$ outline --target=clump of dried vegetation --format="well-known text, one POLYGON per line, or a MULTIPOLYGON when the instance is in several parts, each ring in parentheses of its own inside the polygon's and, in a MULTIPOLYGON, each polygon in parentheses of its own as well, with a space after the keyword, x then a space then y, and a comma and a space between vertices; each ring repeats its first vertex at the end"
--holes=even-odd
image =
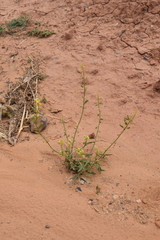
MULTIPOLYGON (((32 131, 34 132, 33 126, 35 127, 32 120, 35 113, 35 99, 37 99, 38 89, 38 84, 47 76, 40 72, 38 60, 31 57, 29 57, 30 61, 27 60, 29 67, 27 67, 23 77, 15 83, 8 83, 8 90, 4 98, 3 102, 0 106, 0 139, 8 140, 9 143, 13 145, 17 142, 20 135, 21 131, 27 128, 32 124, 32 131)), ((43 114, 39 113, 42 118, 43 114)), ((40 120, 40 124, 44 122, 40 120)), ((40 130, 40 128, 37 129, 40 130)))

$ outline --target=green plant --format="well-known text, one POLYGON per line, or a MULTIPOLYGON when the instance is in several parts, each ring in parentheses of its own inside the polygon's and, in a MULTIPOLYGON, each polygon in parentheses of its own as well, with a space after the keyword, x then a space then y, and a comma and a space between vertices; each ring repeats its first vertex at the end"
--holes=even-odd
POLYGON ((41 102, 39 98, 35 98, 34 101, 34 106, 32 110, 33 114, 30 115, 28 119, 28 123, 30 123, 30 128, 31 132, 38 133, 36 132, 41 132, 46 126, 47 122, 45 118, 43 118, 43 114, 41 112, 41 102))
POLYGON ((5 28, 1 27, 0 28, 0 35, 1 35, 5 32, 5 28))
POLYGON ((35 28, 31 30, 26 33, 30 36, 35 36, 39 38, 44 38, 48 37, 53 34, 55 34, 55 32, 54 31, 44 30, 42 31, 37 28, 35 28))
POLYGON ((55 150, 48 141, 42 134, 38 132, 53 151, 60 155, 64 157, 65 161, 64 162, 67 170, 71 171, 75 173, 73 180, 75 180, 84 175, 89 174, 95 174, 97 170, 101 172, 102 170, 100 162, 105 159, 107 156, 112 155, 107 153, 110 148, 114 145, 124 132, 126 130, 130 128, 129 126, 133 121, 136 115, 137 109, 133 116, 128 116, 124 120, 124 125, 120 125, 123 129, 117 137, 103 152, 99 151, 96 145, 97 140, 100 127, 102 120, 100 105, 101 105, 101 100, 99 96, 97 97, 98 119, 98 124, 96 128, 96 132, 95 136, 92 141, 89 136, 84 136, 84 141, 81 147, 75 147, 77 133, 83 117, 86 105, 88 101, 86 98, 87 87, 86 86, 86 79, 85 75, 84 66, 81 66, 82 72, 82 85, 83 93, 81 111, 80 117, 75 129, 73 136, 70 136, 67 132, 65 122, 62 116, 62 121, 64 132, 64 136, 66 140, 62 139, 57 142, 60 146, 60 151, 55 150), (90 148, 88 148, 89 146, 90 144, 90 148))
POLYGON ((28 56, 27 62, 30 63, 32 62, 32 59, 29 57, 28 56))
POLYGON ((30 18, 26 15, 22 16, 24 15, 21 16, 16 19, 14 19, 7 23, 8 30, 10 30, 14 29, 18 27, 25 28, 27 26, 29 19, 30 18))
POLYGON ((39 76, 39 80, 43 80, 45 78, 49 76, 45 74, 39 74, 38 78, 39 76))
POLYGON ((43 95, 43 98, 41 100, 42 103, 47 103, 47 100, 45 95, 43 95))

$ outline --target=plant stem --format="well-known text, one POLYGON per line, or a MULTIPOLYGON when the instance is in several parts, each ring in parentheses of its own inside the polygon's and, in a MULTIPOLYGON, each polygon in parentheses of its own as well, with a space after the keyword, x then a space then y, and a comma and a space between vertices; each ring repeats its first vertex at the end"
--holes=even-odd
POLYGON ((60 155, 61 155, 59 152, 54 149, 53 148, 50 144, 48 140, 40 133, 42 132, 37 132, 44 140, 46 142, 53 152, 55 152, 60 155))
POLYGON ((100 103, 100 98, 98 95, 97 99, 98 103, 97 102, 98 110, 98 115, 99 119, 96 133, 95 138, 95 142, 94 140, 93 145, 91 149, 90 153, 92 153, 97 140, 98 135, 101 122, 102 118, 101 117, 101 111, 100 107, 101 101, 100 103))
POLYGON ((62 121, 64 132, 64 136, 65 136, 68 143, 69 140, 69 135, 67 135, 66 125, 65 124, 63 114, 62 116, 62 121))
POLYGON ((100 159, 105 157, 105 153, 114 145, 124 132, 127 128, 128 129, 129 126, 133 121, 138 111, 137 108, 133 116, 129 118, 128 122, 126 122, 126 125, 121 132, 117 137, 109 146, 103 153, 100 158, 100 159))
POLYGON ((87 91, 86 84, 86 80, 84 70, 84 66, 82 66, 82 76, 83 84, 82 82, 83 92, 83 98, 82 109, 81 113, 80 118, 77 125, 73 136, 73 140, 71 146, 71 154, 73 151, 73 149, 75 141, 76 135, 78 131, 79 126, 81 122, 84 112, 85 106, 86 100, 87 102, 86 97, 86 89, 87 91))

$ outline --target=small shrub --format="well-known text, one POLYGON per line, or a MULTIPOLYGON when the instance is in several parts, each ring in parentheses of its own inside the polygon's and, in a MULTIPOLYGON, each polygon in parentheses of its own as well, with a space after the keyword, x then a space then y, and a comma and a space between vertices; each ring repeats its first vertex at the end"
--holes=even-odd
POLYGON ((30 36, 34 36, 40 38, 45 38, 50 36, 51 35, 56 33, 54 31, 44 30, 42 31, 37 28, 34 28, 34 29, 27 32, 28 35, 30 36))
POLYGON ((22 29, 26 27, 28 23, 29 19, 29 17, 25 15, 26 16, 21 16, 16 19, 14 19, 7 23, 8 30, 10 30, 14 29, 18 27, 22 28, 22 29))
POLYGON ((1 27, 0 28, 0 35, 1 35, 5 32, 5 28, 1 27))

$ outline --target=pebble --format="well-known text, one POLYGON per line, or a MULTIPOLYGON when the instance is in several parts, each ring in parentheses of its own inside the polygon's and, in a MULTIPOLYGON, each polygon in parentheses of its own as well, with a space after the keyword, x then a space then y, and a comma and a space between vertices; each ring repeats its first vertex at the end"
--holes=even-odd
POLYGON ((126 32, 126 30, 122 30, 121 33, 122 34, 126 32))
POLYGON ((50 225, 46 224, 48 225, 45 225, 45 228, 50 228, 50 225))
POLYGON ((85 182, 84 180, 83 180, 81 180, 79 181, 82 186, 85 182))
POLYGON ((118 51, 115 51, 116 54, 122 54, 118 51))
POLYGON ((144 56, 144 60, 148 61, 149 59, 150 61, 150 58, 146 56, 144 56))
POLYGON ((94 203, 94 199, 89 199, 88 204, 93 205, 94 203))
POLYGON ((83 190, 79 187, 76 187, 76 190, 81 191, 83 190))
POLYGON ((145 199, 144 199, 141 201, 145 204, 147 204, 147 200, 145 199))
POLYGON ((147 222, 148 221, 144 220, 140 223, 145 224, 147 224, 147 222))
POLYGON ((32 133, 41 132, 45 129, 48 123, 48 121, 45 115, 39 115, 37 118, 36 124, 35 121, 36 114, 34 115, 29 119, 30 125, 30 130, 32 133))
POLYGON ((138 203, 140 203, 143 202, 139 199, 135 201, 138 203))
POLYGON ((117 195, 113 195, 113 199, 115 200, 120 196, 117 195))

